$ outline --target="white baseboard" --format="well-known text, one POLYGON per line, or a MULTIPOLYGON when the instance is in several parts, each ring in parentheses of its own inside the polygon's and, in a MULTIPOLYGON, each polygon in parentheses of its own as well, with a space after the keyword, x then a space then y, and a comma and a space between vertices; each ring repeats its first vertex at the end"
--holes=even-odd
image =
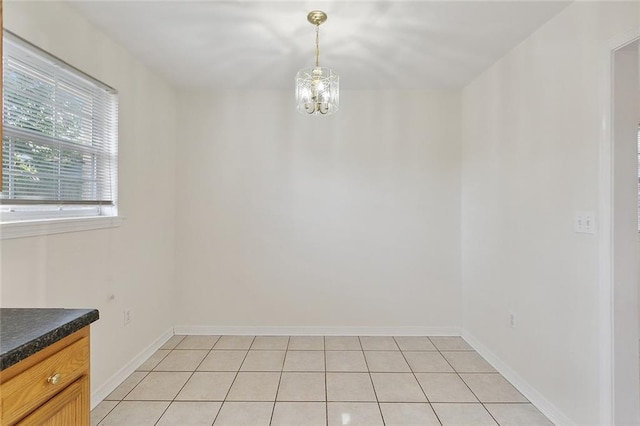
POLYGON ((143 363, 156 351, 174 335, 173 327, 166 331, 152 343, 112 376, 103 384, 94 391, 91 396, 91 409, 94 408, 116 388, 143 363))
POLYGON ((486 360, 535 406, 541 412, 552 422, 556 425, 569 426, 576 424, 570 419, 552 403, 543 396, 532 386, 491 351, 477 340, 473 335, 466 330, 462 329, 462 337, 486 360))
POLYGON ((409 326, 385 327, 339 326, 224 326, 206 326, 183 325, 174 327, 175 334, 188 335, 315 335, 372 336, 460 336, 460 327, 431 327, 409 326))

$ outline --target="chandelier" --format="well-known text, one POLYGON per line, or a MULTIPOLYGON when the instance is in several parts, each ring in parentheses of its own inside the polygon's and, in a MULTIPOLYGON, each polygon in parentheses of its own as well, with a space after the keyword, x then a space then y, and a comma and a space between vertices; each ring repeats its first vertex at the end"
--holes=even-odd
POLYGON ((339 77, 329 68, 319 67, 319 25, 326 21, 327 17, 326 13, 316 10, 309 13, 306 19, 312 24, 316 26, 316 35, 315 66, 301 69, 296 76, 296 96, 297 108, 301 113, 309 115, 330 115, 336 112, 339 106, 339 77))

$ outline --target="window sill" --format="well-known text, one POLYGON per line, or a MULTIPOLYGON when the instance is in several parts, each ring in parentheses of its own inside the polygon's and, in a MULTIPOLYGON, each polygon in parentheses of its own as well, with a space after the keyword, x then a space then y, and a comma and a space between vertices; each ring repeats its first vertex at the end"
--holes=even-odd
POLYGON ((122 216, 102 216, 98 217, 92 217, 74 218, 10 222, 0 223, 0 239, 9 239, 39 236, 72 232, 93 230, 117 227, 121 225, 124 219, 122 216))

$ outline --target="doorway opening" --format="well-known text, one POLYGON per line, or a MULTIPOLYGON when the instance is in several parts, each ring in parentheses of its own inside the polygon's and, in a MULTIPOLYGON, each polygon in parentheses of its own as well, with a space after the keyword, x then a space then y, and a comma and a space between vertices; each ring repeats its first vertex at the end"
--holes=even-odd
POLYGON ((638 197, 640 186, 638 125, 640 118, 640 41, 636 38, 621 44, 610 52, 611 65, 609 126, 605 130, 605 150, 602 160, 605 183, 608 179, 608 185, 601 187, 601 216, 603 225, 600 232, 601 269, 609 290, 608 299, 603 301, 603 325, 610 327, 608 341, 603 341, 603 375, 609 369, 610 395, 602 394, 610 399, 608 403, 612 411, 606 423, 621 424, 640 424, 640 309, 639 275, 640 259, 638 197))

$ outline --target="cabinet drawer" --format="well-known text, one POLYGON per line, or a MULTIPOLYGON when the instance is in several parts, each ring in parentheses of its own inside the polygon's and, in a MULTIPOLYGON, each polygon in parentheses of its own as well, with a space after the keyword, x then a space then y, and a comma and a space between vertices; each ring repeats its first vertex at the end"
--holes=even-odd
POLYGON ((88 399, 89 389, 89 382, 88 377, 84 376, 70 385, 62 391, 19 422, 16 426, 88 426, 90 423, 90 413, 87 409, 89 405, 88 399))
POLYGON ((89 339, 85 337, 75 342, 53 354, 2 384, 2 392, 0 396, 1 401, 2 425, 11 424, 27 414, 83 375, 88 375, 89 363, 89 339))

